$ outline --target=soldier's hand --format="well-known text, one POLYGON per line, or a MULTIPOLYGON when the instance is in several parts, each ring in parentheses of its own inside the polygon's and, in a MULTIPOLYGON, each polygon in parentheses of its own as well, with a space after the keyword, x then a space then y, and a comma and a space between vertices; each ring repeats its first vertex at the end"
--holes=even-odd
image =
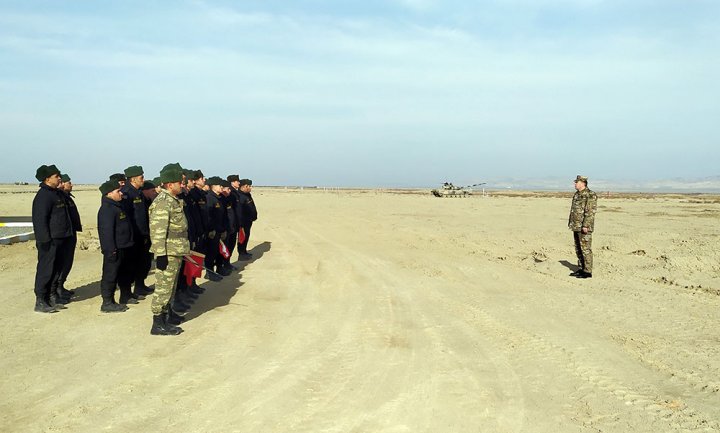
POLYGON ((156 268, 162 271, 166 270, 168 265, 168 259, 167 255, 162 255, 164 256, 160 256, 156 257, 156 268))
POLYGON ((210 239, 214 239, 216 234, 216 231, 213 230, 208 233, 208 238, 210 239))
POLYGON ((221 233, 220 238, 221 240, 225 241, 227 238, 227 232, 225 231, 221 233))
POLYGON ((585 234, 586 234, 590 231, 589 230, 587 227, 583 227, 582 229, 582 233, 585 234))
POLYGON ((118 259, 117 250, 115 250, 108 254, 108 260, 113 261, 113 262, 117 260, 118 259))

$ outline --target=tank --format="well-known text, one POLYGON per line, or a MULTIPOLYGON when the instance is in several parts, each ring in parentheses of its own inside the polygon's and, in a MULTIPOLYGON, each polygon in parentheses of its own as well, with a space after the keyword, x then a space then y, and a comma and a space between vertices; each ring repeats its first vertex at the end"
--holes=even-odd
POLYGON ((436 197, 446 197, 450 198, 457 197, 466 197, 472 195, 472 192, 469 188, 471 187, 463 187, 455 186, 449 182, 444 182, 441 188, 431 190, 431 193, 436 197))

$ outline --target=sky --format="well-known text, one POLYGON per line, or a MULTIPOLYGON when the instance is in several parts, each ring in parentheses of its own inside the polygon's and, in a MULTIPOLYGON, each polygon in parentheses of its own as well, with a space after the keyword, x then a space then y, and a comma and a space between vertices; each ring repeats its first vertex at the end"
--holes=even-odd
POLYGON ((77 183, 97 183, 131 165, 142 165, 150 179, 169 161, 212 175, 240 174, 260 185, 377 186, 409 187, 434 185, 445 181, 466 184, 503 179, 574 178, 579 172, 593 179, 695 179, 720 175, 720 49, 720 3, 716 0, 513 0, 467 1, 401 0, 350 2, 314 0, 283 1, 161 0, 119 1, 0 0, 0 182, 33 181, 37 166, 54 163, 77 183))

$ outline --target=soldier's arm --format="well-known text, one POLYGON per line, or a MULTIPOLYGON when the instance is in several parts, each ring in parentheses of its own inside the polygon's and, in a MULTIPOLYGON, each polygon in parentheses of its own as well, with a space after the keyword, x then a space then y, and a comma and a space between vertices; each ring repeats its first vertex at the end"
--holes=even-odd
POLYGON ((592 230, 594 226, 594 222, 597 205, 597 195, 592 192, 586 200, 584 208, 583 228, 587 228, 588 230, 592 230))
POLYGON ((150 210, 150 229, 151 251, 157 256, 167 255, 167 239, 170 217, 170 210, 166 200, 155 200, 150 210))
POLYGON ((50 227, 49 226, 53 203, 43 195, 38 194, 33 201, 32 206, 32 215, 33 229, 36 241, 42 243, 51 241, 50 227))
POLYGON ((115 226, 116 222, 114 217, 111 213, 105 212, 101 209, 98 215, 98 235, 102 252, 105 254, 109 254, 116 251, 115 232, 115 226))
POLYGON ((140 199, 138 203, 134 203, 134 216, 140 232, 142 236, 149 237, 149 229, 148 214, 145 202, 139 194, 138 198, 140 199))

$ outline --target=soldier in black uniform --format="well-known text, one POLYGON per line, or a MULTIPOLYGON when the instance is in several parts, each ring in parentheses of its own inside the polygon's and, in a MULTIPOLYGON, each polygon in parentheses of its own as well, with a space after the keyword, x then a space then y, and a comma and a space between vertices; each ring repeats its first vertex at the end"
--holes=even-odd
POLYGON ((38 257, 34 291, 36 296, 35 311, 46 313, 56 312, 60 309, 65 308, 62 304, 56 304, 54 294, 51 300, 52 284, 58 277, 62 269, 63 260, 69 253, 73 231, 72 224, 66 201, 62 192, 57 189, 61 181, 60 172, 55 165, 41 165, 36 172, 36 177, 41 183, 32 205, 32 218, 38 257))
MULTIPOLYGON (((124 170, 127 181, 121 190, 123 194, 123 206, 132 223, 134 232, 134 247, 130 255, 133 262, 132 271, 132 281, 134 288, 133 299, 141 299, 153 292, 144 284, 151 267, 152 257, 149 251, 150 247, 149 221, 148 212, 149 204, 141 190, 144 184, 144 172, 142 166, 130 166, 124 170)), ((121 293, 121 304, 125 300, 121 293)))
POLYGON ((100 191, 103 195, 98 213, 98 232, 103 260, 102 276, 101 280, 102 312, 121 312, 127 310, 127 306, 115 302, 114 295, 122 275, 132 275, 134 240, 134 229, 131 219, 121 203, 122 195, 120 187, 116 181, 108 180, 99 187, 100 191))
POLYGON ((238 197, 241 210, 241 225, 245 233, 245 238, 244 242, 238 244, 238 254, 240 260, 248 260, 252 258, 252 254, 247 251, 247 246, 249 241, 251 229, 253 222, 257 220, 257 210, 251 194, 252 188, 252 181, 249 179, 241 179, 239 182, 239 193, 238 197))
POLYGON ((61 270, 57 278, 53 283, 51 294, 56 296, 56 303, 68 303, 75 291, 65 289, 64 284, 72 268, 74 262, 74 258, 77 242, 77 232, 82 232, 82 226, 78 210, 72 194, 73 185, 70 177, 66 174, 61 174, 61 183, 57 190, 63 192, 71 221, 72 229, 72 234, 68 248, 68 254, 63 259, 61 270))
POLYGON ((227 215, 227 235, 225 240, 223 241, 227 247, 229 255, 227 259, 220 257, 220 266, 223 271, 229 275, 232 271, 238 269, 230 263, 230 259, 234 251, 237 242, 237 238, 240 222, 237 218, 237 211, 238 205, 237 198, 232 192, 233 189, 230 180, 233 176, 228 176, 228 181, 223 181, 222 199, 226 209, 227 215))
MULTIPOLYGON (((223 276, 222 270, 216 268, 218 261, 220 239, 225 240, 227 233, 226 229, 227 223, 227 211, 221 199, 222 195, 222 185, 224 181, 216 176, 208 178, 206 182, 210 189, 206 195, 207 227, 206 225, 207 233, 205 267, 211 270, 215 270, 223 276)), ((207 276, 210 280, 217 281, 219 277, 209 272, 207 276)))

